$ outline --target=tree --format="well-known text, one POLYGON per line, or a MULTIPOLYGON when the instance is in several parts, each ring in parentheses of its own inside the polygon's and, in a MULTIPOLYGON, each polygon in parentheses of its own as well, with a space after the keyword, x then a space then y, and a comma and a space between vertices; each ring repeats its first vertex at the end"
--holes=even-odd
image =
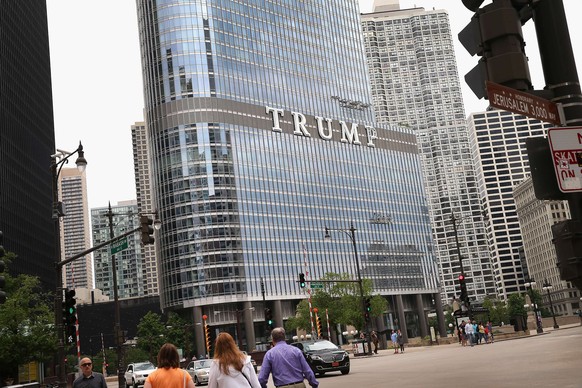
POLYGON ((518 327, 522 326, 523 330, 525 330, 527 316, 527 312, 524 306, 525 302, 525 298, 521 294, 515 293, 509 296, 507 303, 508 314, 511 319, 515 319, 518 323, 518 327))
POLYGON ((17 259, 13 253, 9 253, 2 258, 7 267, 5 275, 7 299, 5 303, 0 306, 0 376, 6 377, 11 376, 17 376, 18 366, 34 361, 43 362, 50 361, 57 349, 57 337, 54 327, 53 298, 48 294, 43 292, 38 278, 27 275, 11 276, 9 271, 11 262, 17 259))
POLYGON ((166 324, 166 341, 174 344, 178 348, 183 350, 184 356, 191 356, 194 350, 192 346, 194 339, 193 325, 189 325, 181 316, 174 312, 169 312, 166 324))
POLYGON ((140 321, 137 328, 137 347, 147 353, 149 361, 156 364, 156 359, 160 348, 167 340, 165 337, 165 328, 160 315, 156 313, 149 311, 140 321))
POLYGON ((502 322, 505 323, 509 322, 509 316, 507 306, 504 301, 499 300, 494 298, 486 298, 483 302, 483 307, 489 309, 489 318, 494 325, 500 325, 502 322))
MULTIPOLYGON (((325 310, 328 310, 330 325, 332 327, 337 324, 348 325, 352 325, 359 330, 365 329, 365 324, 362 301, 360 297, 359 287, 357 282, 353 280, 351 275, 345 274, 327 273, 323 278, 324 289, 316 291, 312 297, 312 307, 317 307, 320 312, 320 317, 325 317, 325 310), (342 282, 333 283, 338 280, 342 280, 342 282)), ((303 329, 309 332, 311 331, 311 326, 309 318, 309 309, 307 300, 302 300, 297 307, 296 316, 288 320, 286 326, 289 329, 303 329)), ((371 318, 380 316, 387 308, 387 301, 380 295, 371 296, 372 286, 372 282, 368 279, 364 279, 362 285, 364 297, 369 297, 371 307, 370 316, 371 318)))

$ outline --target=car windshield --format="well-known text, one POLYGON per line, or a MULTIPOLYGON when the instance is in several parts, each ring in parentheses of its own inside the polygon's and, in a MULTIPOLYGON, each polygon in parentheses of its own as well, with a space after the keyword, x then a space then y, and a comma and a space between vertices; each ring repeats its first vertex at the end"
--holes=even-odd
POLYGON ((155 368, 153 364, 148 362, 149 363, 143 363, 135 364, 134 370, 136 371, 140 371, 152 369, 156 369, 155 368))
POLYGON ((197 361, 195 364, 195 368, 197 369, 206 368, 210 368, 211 362, 211 360, 200 360, 202 361, 197 361))
POLYGON ((308 343, 304 344, 304 350, 307 351, 313 351, 332 350, 336 350, 338 349, 336 345, 329 341, 316 341, 318 342, 308 343))

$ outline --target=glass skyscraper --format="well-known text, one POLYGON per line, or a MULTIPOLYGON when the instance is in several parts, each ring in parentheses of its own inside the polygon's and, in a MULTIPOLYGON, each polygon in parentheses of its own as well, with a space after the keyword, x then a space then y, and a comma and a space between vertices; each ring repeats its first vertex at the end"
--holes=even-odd
MULTIPOLYGON (((203 313, 212 325, 225 325, 242 316, 249 350, 255 342, 255 332, 262 332, 263 307, 273 308, 276 325, 295 314, 296 303, 306 296, 297 283, 298 273, 306 273, 308 280, 316 280, 330 272, 351 274, 355 280, 357 271, 354 247, 349 233, 334 232, 331 244, 324 240, 324 227, 347 230, 353 222, 362 276, 374 280, 374 292, 387 296, 402 324, 409 323, 410 336, 424 330, 425 313, 438 291, 435 259, 415 137, 410 129, 374 124, 357 1, 217 1, 138 0, 138 12, 144 76, 145 112, 152 158, 151 167, 156 208, 163 222, 156 237, 159 244, 158 266, 162 309, 192 309, 194 321, 200 323, 203 313)), ((196 326, 198 340, 203 335, 200 326, 196 326)))

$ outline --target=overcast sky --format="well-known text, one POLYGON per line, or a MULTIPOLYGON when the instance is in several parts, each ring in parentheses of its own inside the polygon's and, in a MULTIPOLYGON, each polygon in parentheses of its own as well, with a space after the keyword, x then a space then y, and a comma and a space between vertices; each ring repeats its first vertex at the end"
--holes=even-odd
MULTIPOLYGON (((113 205, 120 201, 136 198, 134 176, 130 125, 143 119, 143 96, 136 9, 135 0, 47 0, 51 56, 53 98, 57 149, 73 151, 82 140, 88 162, 87 173, 89 204, 90 208, 106 206, 109 200, 113 205)), ((466 113, 481 111, 486 108, 487 102, 476 98, 465 84, 463 77, 477 62, 477 57, 471 57, 458 42, 457 35, 468 23, 472 13, 463 6, 461 0, 400 0, 401 8, 422 7, 429 9, 447 9, 450 18, 466 113)), ((577 19, 582 13, 582 0, 564 0, 564 5, 569 18, 569 27, 577 63, 582 67, 582 23, 577 19)), ((530 61, 530 71, 535 89, 541 89, 544 85, 533 24, 530 20, 524 27, 527 45, 526 52, 530 61)), ((360 0, 362 12, 371 12, 372 0, 360 0)))

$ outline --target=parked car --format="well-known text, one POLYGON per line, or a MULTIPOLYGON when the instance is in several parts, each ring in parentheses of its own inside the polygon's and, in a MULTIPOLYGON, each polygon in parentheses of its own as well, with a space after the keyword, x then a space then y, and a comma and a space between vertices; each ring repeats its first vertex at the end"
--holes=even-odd
POLYGON ((132 363, 128 364, 125 374, 125 385, 128 387, 133 386, 133 388, 136 388, 141 385, 143 386, 148 375, 157 369, 151 362, 147 361, 147 362, 132 363))
POLYGON ((212 360, 210 359, 201 359, 203 360, 198 360, 190 362, 187 367, 186 370, 191 376, 196 386, 203 384, 208 384, 209 372, 212 360))
POLYGON ((331 342, 326 340, 309 340, 307 341, 303 341, 291 343, 292 346, 298 347, 302 351, 306 358, 306 360, 315 374, 322 375, 328 372, 340 371, 344 375, 349 373, 350 369, 350 361, 348 353, 331 342))

